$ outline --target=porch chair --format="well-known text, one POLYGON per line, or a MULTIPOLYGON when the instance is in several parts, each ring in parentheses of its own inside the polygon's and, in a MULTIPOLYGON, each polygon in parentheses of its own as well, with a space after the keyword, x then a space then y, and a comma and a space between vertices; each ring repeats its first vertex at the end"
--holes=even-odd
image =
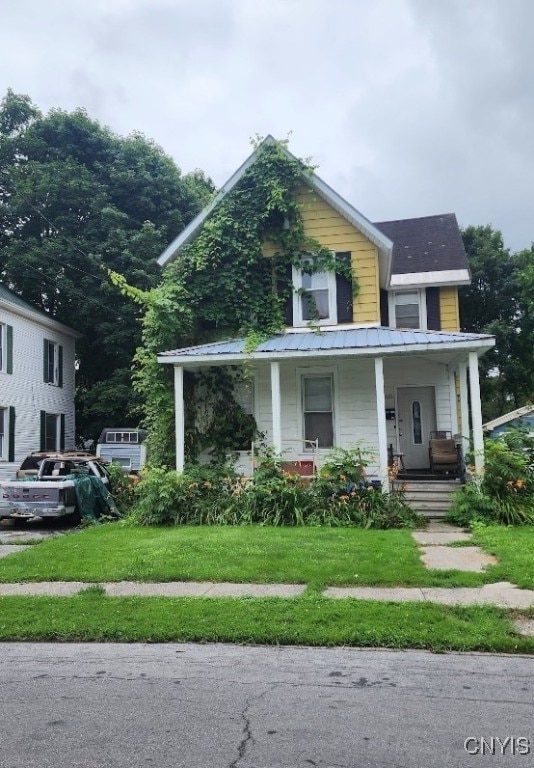
POLYGON ((441 431, 430 433, 429 449, 430 469, 433 474, 442 473, 446 473, 459 474, 460 470, 459 450, 455 440, 451 437, 451 433, 441 431))

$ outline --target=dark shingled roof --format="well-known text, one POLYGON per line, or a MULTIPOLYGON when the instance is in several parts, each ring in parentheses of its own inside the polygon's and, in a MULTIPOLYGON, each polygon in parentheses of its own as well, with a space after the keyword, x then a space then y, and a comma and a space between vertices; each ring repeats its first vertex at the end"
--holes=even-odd
POLYGON ((460 231, 455 214, 444 214, 433 216, 375 223, 374 225, 394 243, 393 253, 392 274, 400 274, 448 270, 468 269, 468 263, 460 231))

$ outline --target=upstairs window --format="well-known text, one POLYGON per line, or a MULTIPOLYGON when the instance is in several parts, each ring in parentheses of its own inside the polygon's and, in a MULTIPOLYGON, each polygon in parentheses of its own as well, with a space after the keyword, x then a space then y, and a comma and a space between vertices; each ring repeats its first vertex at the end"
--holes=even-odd
POLYGON ((50 384, 61 387, 63 386, 63 347, 56 342, 45 339, 44 344, 43 374, 44 382, 50 384))
POLYGON ((4 323, 0 323, 0 372, 11 374, 13 370, 13 327, 4 323))
POLYGON ((427 322, 426 313, 426 304, 423 300, 425 293, 418 290, 410 291, 395 291, 390 293, 390 301, 389 314, 394 324, 391 326, 400 329, 426 329, 427 322))
POLYGON ((293 301, 293 317, 295 326, 304 326, 311 322, 321 325, 332 325, 337 323, 336 298, 336 278, 335 273, 320 272, 310 273, 293 267, 293 283, 296 289, 293 301))
MULTIPOLYGON (((335 257, 339 271, 313 273, 294 267, 289 266, 289 273, 285 278, 293 284, 293 294, 287 298, 284 308, 284 320, 287 327, 302 327, 310 324, 326 326, 349 323, 353 323, 353 286, 351 276, 352 254, 348 252, 336 252, 335 257)), ((285 287, 282 281, 278 290, 283 291, 285 287)))

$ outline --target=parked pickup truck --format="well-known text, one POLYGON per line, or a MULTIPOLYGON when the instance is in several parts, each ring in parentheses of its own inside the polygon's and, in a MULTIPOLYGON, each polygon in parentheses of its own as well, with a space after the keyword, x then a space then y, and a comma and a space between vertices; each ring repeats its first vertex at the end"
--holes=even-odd
POLYGON ((105 468, 97 457, 65 455, 60 454, 43 458, 39 465, 37 474, 21 479, 0 481, 0 518, 8 518, 31 519, 35 517, 60 517, 77 514, 82 510, 77 509, 76 477, 93 476, 100 478, 103 484, 109 488, 109 476, 105 468))

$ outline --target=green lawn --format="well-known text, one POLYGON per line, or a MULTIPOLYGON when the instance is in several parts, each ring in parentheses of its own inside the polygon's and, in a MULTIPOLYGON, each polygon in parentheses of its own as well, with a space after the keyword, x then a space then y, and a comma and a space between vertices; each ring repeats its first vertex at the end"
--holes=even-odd
POLYGON ((349 600, 337 601, 308 595, 299 599, 111 598, 100 595, 94 591, 69 598, 27 597, 0 597, 0 640, 155 642, 192 641, 276 644, 345 645, 368 647, 426 648, 438 651, 447 650, 534 653, 534 640, 518 636, 513 630, 505 611, 485 606, 448 607, 422 603, 386 603, 349 600))
POLYGON ((483 582, 478 574, 462 574, 453 571, 431 575, 421 564, 417 548, 408 530, 377 531, 348 528, 279 528, 254 526, 147 528, 131 527, 115 523, 96 527, 44 542, 12 557, 0 560, 0 581, 78 580, 91 582, 130 580, 148 581, 201 580, 264 583, 305 583, 315 590, 327 585, 361 584, 374 585, 476 585, 483 582))
POLYGON ((492 582, 509 581, 522 588, 534 589, 534 526, 511 528, 497 526, 477 529, 473 540, 487 552, 496 556, 500 562, 488 570, 488 577, 492 582))
POLYGON ((408 530, 377 531, 348 528, 279 528, 251 526, 233 527, 216 527, 138 528, 115 523, 91 528, 44 542, 14 556, 0 560, 0 581, 78 580, 91 582, 129 580, 150 581, 201 580, 266 583, 283 582, 306 583, 313 590, 332 585, 476 586, 491 581, 507 580, 522 586, 534 586, 534 528, 523 529, 489 528, 477 534, 482 545, 497 554, 502 562, 484 574, 464 573, 458 571, 430 572, 422 566, 417 547, 408 530))

